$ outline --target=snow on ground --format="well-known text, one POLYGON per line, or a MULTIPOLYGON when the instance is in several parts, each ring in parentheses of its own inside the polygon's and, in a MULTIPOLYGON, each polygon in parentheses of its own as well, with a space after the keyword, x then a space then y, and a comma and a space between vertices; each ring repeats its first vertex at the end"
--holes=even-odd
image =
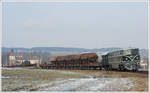
POLYGON ((15 69, 33 69, 35 67, 2 67, 2 69, 12 70, 15 69))
POLYGON ((76 75, 80 75, 88 77, 94 77, 92 75, 86 74, 75 72, 63 71, 56 71, 62 74, 69 74, 76 75))
POLYGON ((12 70, 13 69, 25 69, 21 67, 20 67, 8 68, 4 67, 6 68, 3 67, 2 69, 12 70))
POLYGON ((12 77, 6 76, 1 76, 2 79, 8 79, 12 77))
POLYGON ((124 91, 124 89, 129 89, 135 86, 134 85, 128 78, 81 78, 79 79, 71 79, 53 82, 54 84, 55 82, 55 85, 44 88, 41 88, 38 90, 43 91, 114 91, 112 90, 119 91, 124 91))
MULTIPOLYGON (((91 92, 96 91, 94 92, 101 91, 122 91, 127 90, 133 88, 134 88, 135 84, 128 78, 125 78, 113 77, 109 75, 107 75, 101 74, 101 75, 97 77, 92 75, 80 73, 75 72, 61 71, 56 70, 56 71, 57 72, 61 72, 59 73, 66 75, 64 74, 69 74, 82 75, 88 77, 86 78, 57 78, 53 81, 40 83, 41 84, 37 84, 33 86, 26 90, 26 91, 30 90, 45 91, 93 91, 91 92)), ((12 78, 10 77, 3 76, 1 77, 6 79, 8 78, 12 78)), ((6 68, 9 69, 23 69, 21 68, 6 68)), ((40 70, 43 71, 55 71, 55 70, 40 70)), ((18 90, 21 91, 25 91, 24 89, 22 90, 18 90)))

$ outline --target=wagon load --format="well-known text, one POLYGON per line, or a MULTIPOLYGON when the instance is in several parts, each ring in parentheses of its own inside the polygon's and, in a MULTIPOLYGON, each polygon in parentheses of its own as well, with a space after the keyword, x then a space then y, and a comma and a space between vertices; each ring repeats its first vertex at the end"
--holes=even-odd
POLYGON ((95 53, 84 53, 86 54, 81 54, 81 59, 87 59, 98 58, 97 54, 95 53))
POLYGON ((59 69, 93 69, 100 68, 100 63, 96 60, 98 59, 98 55, 95 53, 85 53, 81 54, 77 54, 62 56, 57 56, 51 57, 49 61, 50 61, 50 65, 46 65, 45 67, 45 65, 41 65, 42 68, 46 68, 59 69))
POLYGON ((74 55, 72 58, 72 60, 80 60, 80 55, 74 55))
POLYGON ((57 56, 50 58, 50 62, 53 62, 57 60, 57 56))
POLYGON ((80 60, 84 60, 93 59, 97 59, 98 57, 96 53, 83 53, 85 54, 71 55, 61 56, 57 56, 50 58, 50 62, 58 62, 62 61, 60 62, 66 61, 64 62, 68 61, 72 61, 75 60, 73 61, 78 60, 76 61, 80 60))

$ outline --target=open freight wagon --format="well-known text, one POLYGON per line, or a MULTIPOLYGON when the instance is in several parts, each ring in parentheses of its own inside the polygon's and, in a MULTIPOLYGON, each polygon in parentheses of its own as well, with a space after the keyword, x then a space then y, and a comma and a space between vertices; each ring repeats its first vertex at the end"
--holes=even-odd
POLYGON ((57 69, 73 69, 84 70, 88 69, 86 70, 93 69, 101 69, 101 64, 102 63, 98 62, 98 55, 95 53, 86 53, 82 54, 71 55, 61 56, 57 56, 50 58, 50 63, 52 64, 44 64, 46 65, 41 64, 40 67, 42 68, 57 69))

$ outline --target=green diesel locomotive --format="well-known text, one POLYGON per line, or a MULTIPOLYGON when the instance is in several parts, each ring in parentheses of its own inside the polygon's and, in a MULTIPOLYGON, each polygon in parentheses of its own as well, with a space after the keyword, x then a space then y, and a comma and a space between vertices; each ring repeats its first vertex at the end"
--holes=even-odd
POLYGON ((102 63, 102 68, 106 69, 107 70, 117 69, 122 70, 128 70, 137 71, 140 66, 140 58, 139 49, 137 48, 132 48, 128 49, 122 50, 110 52, 104 55, 102 55, 102 60, 101 65, 102 63))

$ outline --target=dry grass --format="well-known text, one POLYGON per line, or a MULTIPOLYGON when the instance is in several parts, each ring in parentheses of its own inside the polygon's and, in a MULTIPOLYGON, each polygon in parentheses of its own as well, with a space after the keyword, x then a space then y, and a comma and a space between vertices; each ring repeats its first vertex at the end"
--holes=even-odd
POLYGON ((131 78, 131 79, 135 84, 136 85, 134 89, 130 90, 133 91, 139 91, 143 92, 144 91, 148 91, 148 78, 144 78, 134 77, 136 78, 131 78))
POLYGON ((131 72, 126 72, 112 71, 106 71, 92 70, 75 70, 72 72, 77 72, 90 74, 93 75, 98 76, 103 75, 101 74, 111 77, 109 76, 116 78, 129 78, 131 81, 132 79, 132 81, 135 85, 135 87, 129 90, 130 89, 125 89, 125 91, 139 91, 143 92, 148 91, 148 74, 137 73, 131 72))
POLYGON ((55 78, 61 78, 65 79, 70 78, 84 78, 87 76, 73 74, 69 74, 61 73, 61 71, 49 70, 32 69, 2 69, 2 76, 7 77, 11 77, 9 78, 2 78, 2 91, 10 91, 27 90, 32 90, 32 91, 37 88, 32 88, 34 87, 40 85, 38 84, 43 84, 52 82, 53 81, 57 79, 55 78))
MULTIPOLYGON (((51 82, 55 80, 57 79, 55 78, 61 78, 65 79, 74 78, 83 78, 88 77, 85 75, 91 75, 99 77, 99 76, 104 75, 109 77, 118 78, 129 78, 134 83, 135 87, 130 89, 125 89, 125 91, 141 91, 143 92, 148 91, 148 74, 135 73, 131 72, 126 72, 112 71, 108 71, 90 70, 49 70, 31 69, 2 69, 2 76, 10 77, 12 78, 2 78, 2 91, 21 91, 19 90, 35 91, 41 88, 42 88, 42 86, 37 86, 40 84, 46 84, 51 82), (60 72, 77 72, 76 74, 72 74, 62 73, 60 72)), ((54 86, 55 83, 54 83, 51 85, 50 86, 54 86)), ((50 87, 47 85, 43 87, 50 87)))

